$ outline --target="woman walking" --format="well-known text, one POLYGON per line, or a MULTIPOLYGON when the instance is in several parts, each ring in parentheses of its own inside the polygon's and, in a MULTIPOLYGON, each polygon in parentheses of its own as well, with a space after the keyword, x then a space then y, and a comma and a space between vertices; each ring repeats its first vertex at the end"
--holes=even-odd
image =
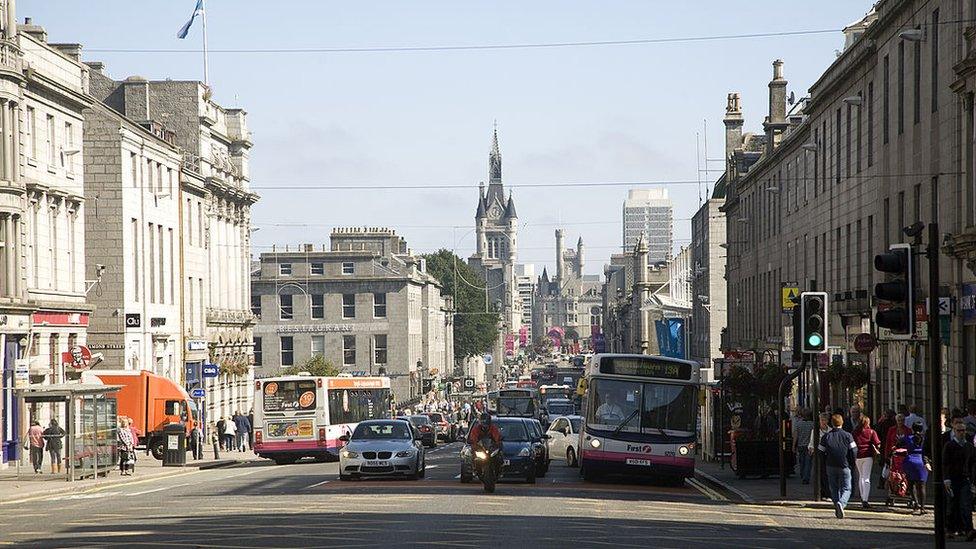
POLYGON ((61 473, 62 465, 62 459, 61 454, 63 446, 62 438, 67 434, 59 425, 57 419, 51 419, 49 427, 42 432, 46 443, 46 448, 49 454, 51 461, 51 474, 61 473))
POLYGON ((926 514, 925 505, 926 490, 925 485, 930 467, 928 459, 924 454, 924 425, 920 422, 916 422, 911 426, 912 434, 904 436, 899 443, 899 447, 907 449, 907 456, 903 464, 903 468, 909 484, 910 491, 915 500, 915 507, 921 516, 926 514))
POLYGON ((877 433, 871 427, 870 417, 862 413, 859 419, 859 424, 855 426, 852 434, 857 447, 856 459, 855 461, 858 474, 858 489, 863 509, 869 508, 869 501, 871 490, 871 478, 875 457, 880 455, 880 440, 877 433))

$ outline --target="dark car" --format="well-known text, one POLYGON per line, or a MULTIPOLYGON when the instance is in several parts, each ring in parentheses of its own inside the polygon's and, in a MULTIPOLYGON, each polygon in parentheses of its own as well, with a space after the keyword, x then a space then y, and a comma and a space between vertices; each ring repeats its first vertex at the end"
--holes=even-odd
POLYGON ((538 420, 527 418, 523 418, 529 431, 533 444, 533 454, 536 464, 536 475, 539 477, 544 477, 548 471, 550 461, 547 442, 549 437, 538 420))
POLYGON ((423 446, 432 448, 436 446, 436 440, 437 440, 435 427, 428 416, 424 415, 412 415, 405 418, 418 430, 423 446))
MULTIPOLYGON (((522 478, 529 483, 536 483, 537 467, 535 445, 534 441, 536 436, 529 424, 530 420, 523 418, 496 418, 493 422, 501 431, 503 456, 502 478, 522 478)), ((461 461, 460 479, 462 483, 472 482, 473 477, 473 468, 472 449, 469 444, 465 444, 460 453, 461 461)))
POLYGON ((549 417, 554 418, 558 416, 576 415, 576 407, 574 403, 567 399, 549 399, 546 404, 546 409, 549 417))

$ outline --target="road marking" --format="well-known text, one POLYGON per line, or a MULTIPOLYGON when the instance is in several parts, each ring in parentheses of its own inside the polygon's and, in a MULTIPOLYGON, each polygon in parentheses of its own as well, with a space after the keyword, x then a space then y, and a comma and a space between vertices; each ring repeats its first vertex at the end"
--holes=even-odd
POLYGON ((312 485, 305 488, 303 489, 309 489, 326 484, 330 482, 330 480, 326 480, 312 485))
POLYGON ((126 494, 124 495, 128 496, 137 496, 157 492, 190 485, 195 483, 183 483, 178 485, 168 486, 126 494))
POLYGON ((460 479, 461 477, 461 475, 459 474, 455 476, 454 475, 454 479, 460 479))
POLYGON ((433 469, 438 467, 438 465, 425 465, 425 470, 428 469, 433 469))

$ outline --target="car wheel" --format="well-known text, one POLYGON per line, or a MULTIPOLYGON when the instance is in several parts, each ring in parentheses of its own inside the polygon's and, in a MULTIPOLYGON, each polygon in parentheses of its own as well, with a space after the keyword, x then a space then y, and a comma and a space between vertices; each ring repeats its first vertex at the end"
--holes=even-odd
POLYGON ((578 465, 575 450, 571 447, 567 449, 566 459, 567 461, 567 466, 571 467, 575 467, 578 465))
POLYGON ((425 461, 422 466, 422 468, 420 463, 418 460, 418 477, 421 478, 425 478, 426 474, 426 466, 425 461))
POLYGON ((532 468, 526 478, 526 482, 530 484, 535 484, 537 476, 535 470, 533 469, 532 468))

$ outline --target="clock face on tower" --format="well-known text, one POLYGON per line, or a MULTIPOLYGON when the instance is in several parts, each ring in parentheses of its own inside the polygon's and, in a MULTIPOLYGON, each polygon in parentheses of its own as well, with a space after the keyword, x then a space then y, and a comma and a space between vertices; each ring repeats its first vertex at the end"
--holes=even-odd
POLYGON ((496 204, 489 211, 489 216, 492 218, 496 218, 496 219, 500 217, 502 212, 500 207, 496 204))

